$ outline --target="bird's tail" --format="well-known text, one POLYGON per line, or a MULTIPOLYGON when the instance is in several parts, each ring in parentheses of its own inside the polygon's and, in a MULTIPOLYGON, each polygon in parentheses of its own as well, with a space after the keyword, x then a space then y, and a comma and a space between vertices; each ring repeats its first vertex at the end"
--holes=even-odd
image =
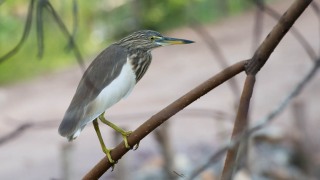
POLYGON ((60 135, 67 138, 69 142, 70 141, 71 141, 80 135, 81 130, 84 128, 80 126, 80 123, 82 114, 82 110, 77 109, 72 111, 67 110, 61 123, 59 127, 58 131, 60 135))

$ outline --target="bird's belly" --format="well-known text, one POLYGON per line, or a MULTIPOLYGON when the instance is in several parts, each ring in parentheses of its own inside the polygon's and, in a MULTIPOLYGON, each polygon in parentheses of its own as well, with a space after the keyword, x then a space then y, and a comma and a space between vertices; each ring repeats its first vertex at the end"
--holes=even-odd
POLYGON ((119 101, 124 97, 126 97, 132 90, 135 84, 136 84, 135 75, 131 68, 131 64, 125 64, 122 69, 118 77, 114 80, 106 87, 102 90, 98 96, 87 106, 87 110, 86 114, 90 114, 89 121, 93 120, 106 110, 119 101))

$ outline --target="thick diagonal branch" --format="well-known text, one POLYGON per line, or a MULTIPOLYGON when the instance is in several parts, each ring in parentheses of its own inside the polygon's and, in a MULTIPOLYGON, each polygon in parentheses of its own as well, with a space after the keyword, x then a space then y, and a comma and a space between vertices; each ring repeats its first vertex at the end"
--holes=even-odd
MULTIPOLYGON (((241 61, 223 70, 219 73, 198 86, 163 109, 153 116, 139 127, 128 137, 128 141, 130 145, 136 144, 140 141, 151 132, 171 117, 189 105, 193 102, 213 89, 231 78, 244 70, 244 66, 247 61, 241 61)), ((112 165, 105 156, 83 179, 97 179, 103 175, 112 165)), ((116 147, 112 150, 111 154, 112 158, 116 161, 120 159, 123 155, 127 153, 129 150, 125 148, 123 141, 116 147)))
POLYGON ((282 16, 281 18, 276 25, 268 35, 266 38, 256 51, 252 59, 246 66, 246 73, 249 74, 254 74, 254 75, 261 69, 268 59, 271 54, 285 35, 287 33, 294 23, 302 13, 308 6, 312 1, 313 0, 296 0, 282 16))

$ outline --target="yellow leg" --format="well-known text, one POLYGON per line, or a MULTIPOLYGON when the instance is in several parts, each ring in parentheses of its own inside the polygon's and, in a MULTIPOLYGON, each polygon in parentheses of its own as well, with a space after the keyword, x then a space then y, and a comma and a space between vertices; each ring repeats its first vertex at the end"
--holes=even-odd
POLYGON ((107 148, 106 147, 102 138, 98 123, 97 119, 96 118, 93 122, 94 127, 99 140, 100 144, 102 148, 102 150, 106 155, 110 163, 114 164, 116 162, 112 159, 111 154, 111 150, 107 148))
MULTIPOLYGON (((104 116, 104 113, 102 113, 99 117, 99 118, 101 121, 102 122, 112 128, 116 131, 122 134, 123 139, 125 144, 125 147, 129 149, 131 148, 129 144, 128 143, 127 137, 133 132, 131 131, 126 131, 119 127, 109 121, 106 120, 104 116)), ((134 149, 135 151, 138 147, 139 143, 137 145, 136 144, 134 149)))

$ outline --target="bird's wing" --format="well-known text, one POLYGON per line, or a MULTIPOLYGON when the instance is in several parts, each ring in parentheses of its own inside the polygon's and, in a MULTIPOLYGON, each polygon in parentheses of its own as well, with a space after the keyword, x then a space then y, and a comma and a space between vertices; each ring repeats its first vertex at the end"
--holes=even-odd
POLYGON ((127 54, 126 49, 120 46, 116 45, 111 45, 106 49, 99 54, 90 65, 85 72, 79 84, 73 99, 69 107, 78 107, 79 104, 86 105, 98 96, 102 89, 111 83, 113 79, 114 79, 120 74, 122 67, 127 61, 127 54))
POLYGON ((100 53, 94 60, 87 69, 84 74, 79 84, 75 94, 71 102, 69 107, 66 112, 61 124, 59 128, 59 133, 63 136, 71 137, 76 131, 82 128, 84 119, 84 110, 85 106, 95 99, 103 89, 105 87, 114 79, 120 74, 122 67, 127 61, 127 53, 126 49, 120 46, 113 44, 100 53))

